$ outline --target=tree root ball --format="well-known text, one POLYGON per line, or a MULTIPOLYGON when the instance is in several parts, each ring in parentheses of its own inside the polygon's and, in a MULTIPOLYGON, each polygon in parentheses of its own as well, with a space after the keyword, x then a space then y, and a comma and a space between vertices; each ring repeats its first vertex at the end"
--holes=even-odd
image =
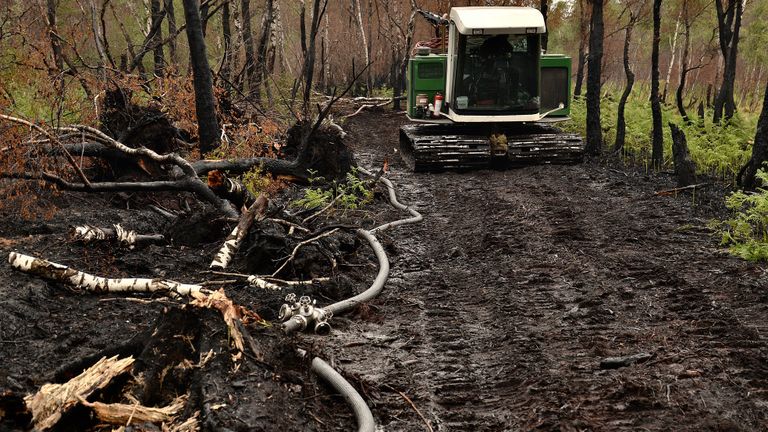
POLYGON ((302 149, 302 138, 306 130, 313 125, 306 122, 298 122, 287 131, 286 144, 283 148, 284 156, 291 158, 296 158, 300 165, 306 169, 317 173, 316 175, 330 181, 343 179, 353 168, 357 166, 351 151, 344 142, 342 130, 327 123, 322 124, 314 134, 310 137, 305 149, 302 149))

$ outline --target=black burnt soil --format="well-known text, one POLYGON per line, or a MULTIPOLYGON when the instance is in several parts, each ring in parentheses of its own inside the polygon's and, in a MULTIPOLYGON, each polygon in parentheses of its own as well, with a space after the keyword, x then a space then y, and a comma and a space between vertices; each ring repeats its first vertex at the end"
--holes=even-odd
MULTIPOLYGON (((159 297, 87 294, 15 272, 6 264, 0 266, 0 396, 32 394, 45 382, 62 381, 94 356, 114 350, 135 355, 147 381, 128 383, 122 389, 160 406, 184 391, 192 395, 184 416, 200 410, 204 430, 355 430, 354 418, 341 397, 311 374, 308 360, 315 354, 332 363, 364 396, 384 431, 436 431, 599 430, 758 431, 768 429, 768 275, 764 265, 747 263, 727 254, 707 226, 710 219, 723 215, 723 190, 715 188, 661 197, 654 192, 675 187, 668 174, 653 175, 612 162, 532 166, 509 170, 416 174, 406 171, 396 151, 401 115, 378 111, 361 113, 344 124, 358 164, 376 170, 386 159, 401 200, 424 214, 424 223, 398 227, 378 235, 392 263, 392 274, 380 297, 349 315, 332 318, 334 330, 330 336, 284 336, 274 327, 248 325, 258 356, 249 350, 237 364, 232 362, 226 328, 217 314, 159 297), (644 354, 639 362, 613 369, 601 369, 603 359, 644 354), (212 350, 214 356, 201 366, 198 361, 212 350), (301 358, 296 347, 310 352, 301 358)), ((6 208, 0 216, 0 254, 20 251, 102 275, 162 277, 191 282, 213 278, 204 271, 232 223, 201 216, 174 223, 149 210, 148 202, 97 195, 61 194, 47 198, 61 209, 51 220, 28 221, 6 208), (164 232, 174 239, 170 244, 123 251, 107 245, 82 245, 68 240, 68 227, 81 223, 104 225, 119 223, 141 232, 164 232)), ((347 235, 325 245, 336 254, 307 251, 303 276, 333 276, 330 284, 297 290, 324 304, 368 287, 376 273, 375 260, 368 246, 347 235)), ((231 299, 272 320, 286 292, 260 291, 241 284, 225 288, 231 299)), ((380 193, 369 209, 338 215, 342 223, 369 227, 404 216, 387 205, 380 193)), ((264 260, 253 250, 236 258, 233 272, 264 260)), ((172 209, 184 196, 160 196, 155 199, 172 209)), ((100 429, 85 413, 77 419, 80 428, 100 429)), ((275 235, 277 228, 270 225, 256 241, 275 235)), ((339 221, 320 218, 314 228, 339 221)), ((8 420, 0 428, 19 428, 8 420)))

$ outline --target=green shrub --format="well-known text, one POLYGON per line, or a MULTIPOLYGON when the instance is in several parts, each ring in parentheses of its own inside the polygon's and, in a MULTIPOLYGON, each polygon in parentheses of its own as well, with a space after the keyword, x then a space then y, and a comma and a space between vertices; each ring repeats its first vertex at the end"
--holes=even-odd
MULTIPOLYGON (((768 260, 768 189, 758 188, 757 193, 747 193, 740 191, 732 193, 726 200, 727 207, 735 212, 733 218, 720 222, 715 222, 722 239, 722 243, 728 246, 731 253, 749 261, 755 261, 768 260)), ((760 169, 757 175, 762 184, 768 184, 768 173, 760 169)))

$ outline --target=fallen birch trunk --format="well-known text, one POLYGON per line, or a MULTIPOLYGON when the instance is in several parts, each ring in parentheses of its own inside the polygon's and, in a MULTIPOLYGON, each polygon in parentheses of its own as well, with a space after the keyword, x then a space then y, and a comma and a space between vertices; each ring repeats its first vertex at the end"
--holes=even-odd
POLYGON ((25 402, 32 414, 32 420, 35 430, 45 430, 54 426, 61 418, 63 414, 96 391, 105 387, 116 377, 131 370, 134 362, 133 356, 123 359, 119 359, 115 356, 110 358, 103 358, 79 375, 66 383, 62 384, 44 384, 36 394, 25 397, 25 402))
POLYGON ((248 231, 256 218, 262 219, 266 210, 268 202, 267 198, 261 193, 254 203, 241 216, 237 226, 226 239, 219 251, 210 265, 210 269, 226 269, 235 254, 238 250, 243 239, 247 235, 248 231))
POLYGON ((132 249, 139 243, 159 243, 165 241, 165 237, 160 234, 153 234, 147 235, 137 234, 135 231, 127 230, 118 223, 111 228, 104 228, 87 225, 74 227, 72 235, 74 239, 88 243, 105 240, 115 240, 122 246, 132 249))
POLYGON ((170 280, 142 278, 126 278, 112 279, 96 276, 73 269, 63 265, 11 251, 7 260, 14 269, 50 280, 67 284, 79 288, 98 293, 131 292, 149 292, 168 291, 183 295, 188 295, 199 292, 204 288, 200 285, 184 284, 170 280))

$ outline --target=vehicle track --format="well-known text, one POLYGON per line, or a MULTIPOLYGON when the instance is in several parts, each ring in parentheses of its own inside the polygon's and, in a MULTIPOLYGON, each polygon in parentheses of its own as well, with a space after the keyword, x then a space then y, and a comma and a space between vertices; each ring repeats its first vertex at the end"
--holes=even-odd
MULTIPOLYGON (((407 391, 436 431, 561 430, 762 430, 768 426, 768 343, 760 316, 768 314, 768 296, 761 287, 768 279, 761 269, 723 254, 705 228, 707 208, 697 209, 688 198, 658 198, 652 192, 669 186, 668 181, 597 165, 527 167, 516 170, 461 173, 415 174, 406 171, 389 149, 396 145, 398 119, 386 117, 370 129, 373 119, 357 118, 350 128, 363 164, 376 165, 388 154, 393 180, 403 201, 425 214, 425 223, 391 231, 393 275, 383 294, 378 313, 381 330, 410 340, 396 349, 353 357, 361 362, 348 367, 383 383, 393 383, 407 391), (599 368, 601 359, 641 352, 654 355, 648 362, 612 371, 599 368), (367 144, 386 136, 384 146, 367 144)), ((387 430, 416 430, 425 426, 418 417, 408 414, 400 398, 380 396, 374 411, 387 430)))

